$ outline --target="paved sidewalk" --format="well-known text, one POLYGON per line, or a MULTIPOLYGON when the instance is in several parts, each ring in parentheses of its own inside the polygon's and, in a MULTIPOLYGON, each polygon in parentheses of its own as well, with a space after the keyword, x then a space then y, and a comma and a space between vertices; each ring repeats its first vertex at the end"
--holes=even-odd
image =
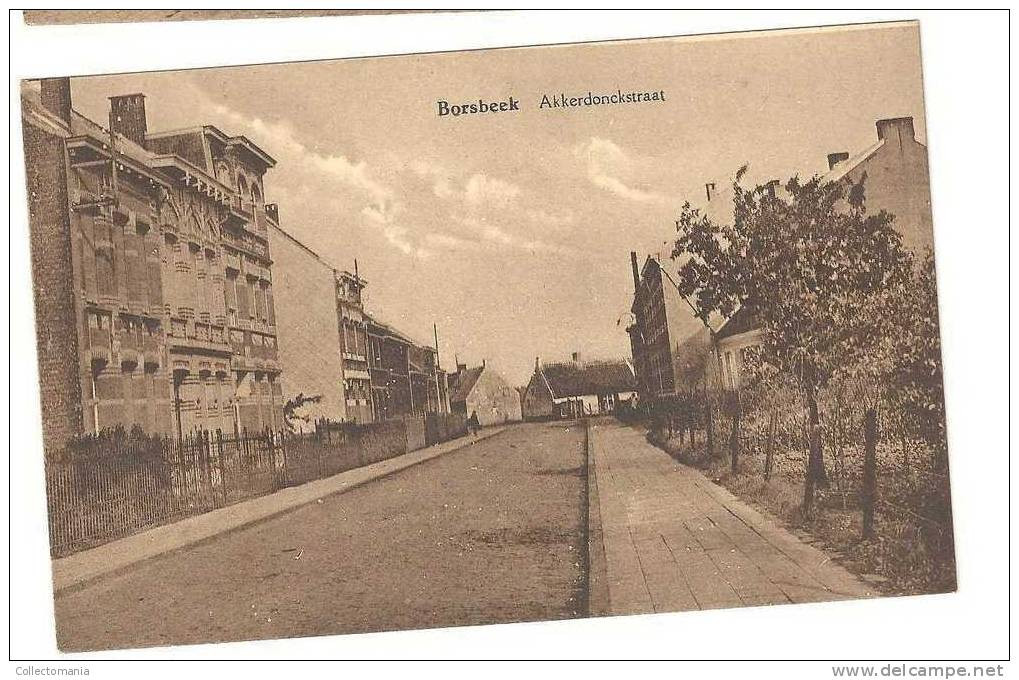
POLYGON ((879 593, 815 548, 808 545, 692 468, 677 463, 664 452, 648 443, 641 433, 614 420, 592 421, 589 439, 589 462, 591 494, 600 526, 592 533, 591 614, 628 614, 821 601, 873 597, 879 593))
POLYGON ((466 447, 502 432, 506 427, 491 427, 478 433, 439 444, 298 486, 286 488, 272 494, 255 498, 133 535, 53 561, 52 566, 53 585, 55 593, 96 579, 147 559, 176 550, 269 518, 429 460, 448 452, 466 447))

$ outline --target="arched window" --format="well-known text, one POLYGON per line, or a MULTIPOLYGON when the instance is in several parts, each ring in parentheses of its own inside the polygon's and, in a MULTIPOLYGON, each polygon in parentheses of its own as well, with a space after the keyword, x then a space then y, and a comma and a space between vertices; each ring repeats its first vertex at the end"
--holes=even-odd
POLYGON ((262 198, 261 193, 259 187, 257 183, 253 183, 251 187, 251 196, 253 204, 258 205, 262 204, 262 198))
POLYGON ((238 174, 238 190, 242 197, 246 196, 248 192, 248 185, 246 180, 243 174, 238 174))

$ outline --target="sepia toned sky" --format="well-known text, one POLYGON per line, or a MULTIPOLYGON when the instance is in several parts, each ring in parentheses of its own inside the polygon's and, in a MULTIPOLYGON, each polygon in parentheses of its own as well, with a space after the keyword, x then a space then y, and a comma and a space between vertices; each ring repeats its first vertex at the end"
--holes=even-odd
POLYGON ((279 161, 266 177, 266 200, 279 203, 281 226, 338 267, 352 269, 354 257, 368 283, 366 308, 421 341, 431 343, 433 322, 438 324, 442 364, 452 369, 454 354, 471 365, 486 359, 515 384, 525 384, 537 356, 553 362, 580 350, 586 358, 630 358, 625 325, 633 289, 628 252, 668 254, 682 202, 702 200, 705 181, 725 181, 746 161, 752 181, 824 172, 828 152, 861 150, 876 141, 874 121, 883 117, 914 116, 918 139, 926 141, 917 25, 894 25, 591 44, 80 78, 71 81, 75 109, 105 125, 110 95, 145 92, 150 132, 210 123, 230 134, 245 134, 279 161), (541 95, 607 93, 619 90, 665 91, 665 102, 539 110, 541 95), (520 112, 438 118, 435 103, 507 99, 519 99, 520 112))

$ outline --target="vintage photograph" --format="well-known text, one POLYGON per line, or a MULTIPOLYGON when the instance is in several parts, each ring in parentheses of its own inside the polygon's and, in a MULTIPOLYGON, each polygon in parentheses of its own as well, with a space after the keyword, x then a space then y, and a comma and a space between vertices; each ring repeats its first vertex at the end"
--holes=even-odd
POLYGON ((57 647, 70 652, 831 601, 956 591, 956 576, 919 30, 916 21, 154 72, 52 77, 21 81, 21 113, 29 203, 30 240, 57 647))

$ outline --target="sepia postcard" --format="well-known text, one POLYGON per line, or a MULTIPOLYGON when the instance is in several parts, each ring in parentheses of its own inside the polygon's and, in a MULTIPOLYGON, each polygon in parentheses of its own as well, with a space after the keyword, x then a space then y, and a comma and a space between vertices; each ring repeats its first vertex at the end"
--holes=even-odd
POLYGON ((30 238, 57 646, 69 652, 817 602, 956 591, 956 575, 918 23, 904 22, 199 69, 23 80, 20 97, 29 209, 30 238))

